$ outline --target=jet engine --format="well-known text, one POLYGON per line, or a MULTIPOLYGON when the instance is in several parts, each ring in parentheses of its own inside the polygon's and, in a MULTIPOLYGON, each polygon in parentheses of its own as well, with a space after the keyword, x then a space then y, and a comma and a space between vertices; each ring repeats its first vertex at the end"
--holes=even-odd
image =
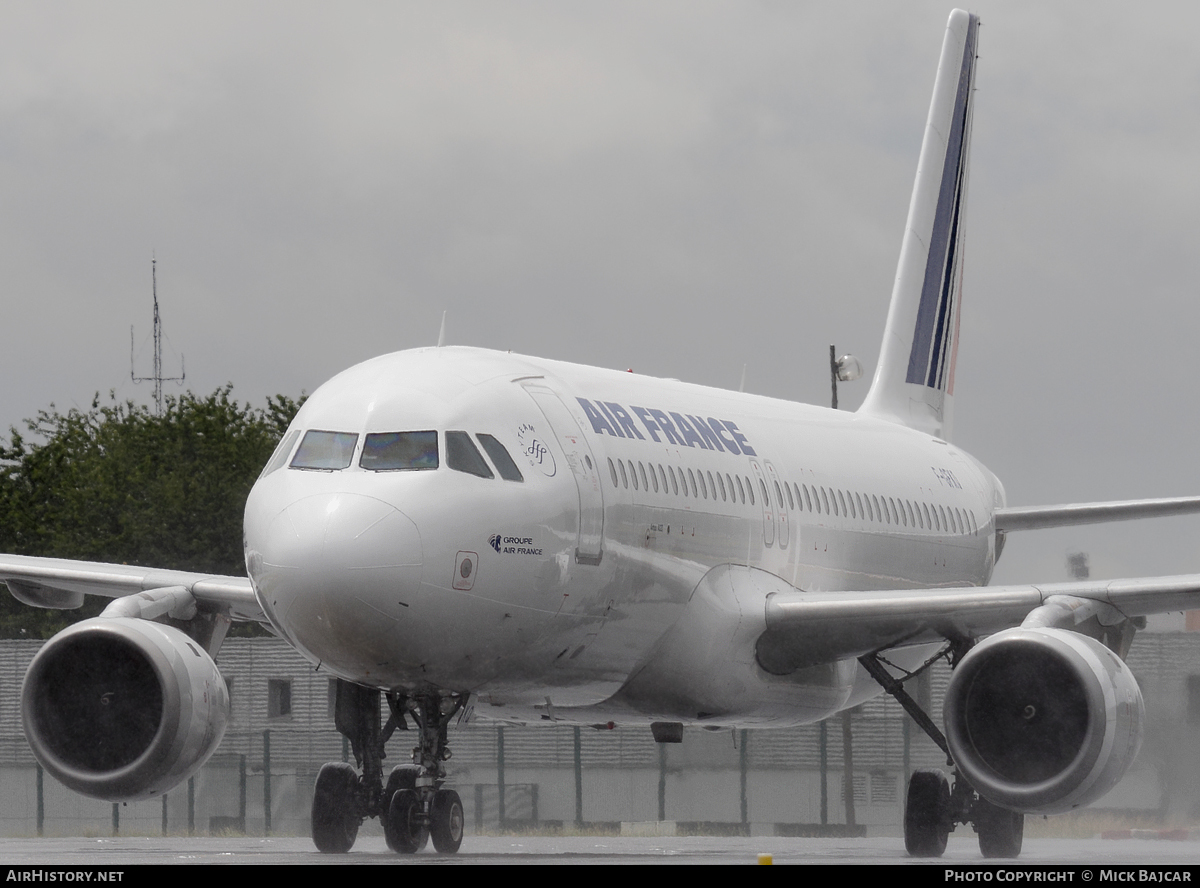
POLYGON ((131 801, 160 795, 192 775, 208 759, 222 738, 229 716, 229 691, 212 658, 203 648, 174 627, 141 619, 99 618, 81 622, 57 634, 36 654, 25 677, 22 693, 23 728, 32 750, 45 769, 66 786, 85 795, 112 801, 131 801))
POLYGON ((1003 807, 1027 813, 1061 813, 1091 803, 1117 785, 1136 755, 1143 735, 1144 703, 1136 681, 1126 664, 1099 641, 1062 628, 1013 628, 992 636, 974 648, 956 668, 946 693, 944 711, 946 737, 955 763, 977 791, 988 800, 1003 807))

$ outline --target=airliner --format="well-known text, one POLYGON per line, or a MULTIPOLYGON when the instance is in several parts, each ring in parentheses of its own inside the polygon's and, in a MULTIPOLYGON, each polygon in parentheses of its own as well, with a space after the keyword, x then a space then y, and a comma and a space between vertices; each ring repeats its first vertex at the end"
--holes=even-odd
POLYGON ((877 369, 864 404, 852 413, 639 375, 473 348, 440 346, 386 355, 350 368, 323 385, 304 403, 248 497, 244 517, 245 578, 20 556, 0 556, 0 578, 20 601, 38 607, 77 609, 89 594, 113 598, 101 616, 74 624, 46 643, 30 665, 22 690, 23 722, 31 749, 47 771, 72 790, 114 801, 160 796, 198 770, 218 746, 229 717, 229 692, 214 661, 232 620, 260 621, 336 681, 335 723, 353 748, 355 763, 326 763, 315 781, 311 834, 320 852, 347 853, 365 818, 378 817, 393 851, 455 853, 463 840, 464 810, 448 769, 451 724, 464 717, 541 725, 641 726, 661 742, 679 742, 687 728, 790 726, 816 722, 885 692, 895 697, 946 754, 950 772, 917 770, 907 788, 903 834, 911 855, 940 856, 955 825, 972 824, 985 857, 1019 855, 1025 815, 1072 811, 1101 797, 1119 781, 1137 754, 1145 723, 1142 695, 1123 658, 1146 615, 1200 605, 1200 575, 988 587, 1009 532, 1200 511, 1200 497, 1011 508, 999 479, 951 441, 979 19, 956 9, 945 35, 877 369), (943 658, 954 668, 939 727, 907 692, 905 682, 943 658), (384 745, 398 729, 413 733, 413 760, 383 773, 384 745))

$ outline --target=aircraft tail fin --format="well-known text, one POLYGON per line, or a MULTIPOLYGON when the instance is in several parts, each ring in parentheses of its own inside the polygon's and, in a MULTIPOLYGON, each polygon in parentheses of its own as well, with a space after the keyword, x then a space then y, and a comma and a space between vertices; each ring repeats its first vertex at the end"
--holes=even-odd
POLYGON ((963 235, 979 17, 957 9, 950 16, 941 55, 915 181, 879 361, 870 390, 859 411, 916 428, 944 439, 949 437, 958 338, 963 266, 963 235))

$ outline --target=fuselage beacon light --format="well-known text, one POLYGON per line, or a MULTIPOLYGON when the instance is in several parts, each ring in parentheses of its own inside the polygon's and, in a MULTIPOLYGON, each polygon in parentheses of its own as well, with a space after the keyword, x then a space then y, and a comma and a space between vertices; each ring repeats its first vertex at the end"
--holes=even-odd
POLYGON ((878 366, 862 409, 853 414, 643 376, 472 348, 440 347, 389 354, 348 369, 318 389, 301 408, 248 498, 244 524, 247 577, 223 577, 118 565, 0 555, 0 577, 18 599, 37 607, 75 608, 91 593, 115 599, 102 614, 48 641, 29 670, 22 697, 26 733, 37 758, 55 778, 82 792, 113 800, 158 795, 196 771, 216 747, 228 717, 228 692, 213 662, 232 619, 263 621, 335 681, 335 722, 354 750, 355 764, 325 764, 313 790, 312 835, 321 852, 349 852, 365 817, 378 817, 395 852, 457 852, 463 837, 464 809, 447 768, 451 722, 466 715, 540 724, 645 726, 659 742, 679 742, 689 727, 775 727, 815 722, 884 692, 894 695, 953 762, 953 772, 917 771, 905 803, 905 843, 912 855, 940 855, 955 823, 973 823, 987 857, 1020 853, 1024 813, 1066 811, 1095 800, 1115 785, 1135 757, 1143 731, 1142 696, 1123 659, 1145 614, 1196 606, 1200 575, 988 588, 1006 534, 1017 530, 1200 511, 1200 497, 1010 508, 998 478, 951 442, 978 19, 955 10, 945 35, 878 366), (956 667, 945 701, 945 734, 900 685, 936 660, 940 651, 956 667), (413 760, 384 773, 384 742, 398 726, 415 731, 413 760))

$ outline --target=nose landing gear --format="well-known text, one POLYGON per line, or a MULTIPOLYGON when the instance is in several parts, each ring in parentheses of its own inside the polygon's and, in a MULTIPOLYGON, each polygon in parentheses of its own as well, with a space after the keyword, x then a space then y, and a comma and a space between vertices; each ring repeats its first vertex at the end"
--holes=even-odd
POLYGON ((327 763, 318 774, 312 808, 312 835, 317 848, 324 853, 345 853, 353 846, 361 822, 368 817, 380 817, 389 848, 399 853, 415 853, 425 847, 430 837, 438 853, 456 853, 462 842, 465 820, 459 793, 442 787, 446 774, 445 763, 450 757, 447 739, 448 722, 462 709, 468 695, 431 693, 408 695, 389 693, 386 697, 390 712, 387 723, 380 729, 380 692, 339 680, 336 687, 335 722, 339 731, 349 739, 362 775, 347 763, 327 763), (418 733, 418 744, 413 750, 413 764, 394 767, 385 785, 382 779, 385 743, 396 729, 408 730, 407 717, 412 718, 418 733))

